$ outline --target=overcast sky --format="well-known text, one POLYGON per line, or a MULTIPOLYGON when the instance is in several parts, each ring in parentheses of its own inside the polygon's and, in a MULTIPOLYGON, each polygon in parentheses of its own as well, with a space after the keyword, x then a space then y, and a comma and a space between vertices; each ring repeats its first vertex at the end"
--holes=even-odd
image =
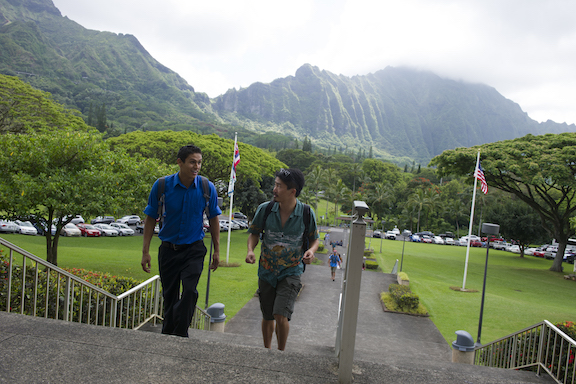
POLYGON ((232 88, 246 87, 257 81, 265 83, 294 74, 301 65, 308 63, 336 74, 351 76, 372 73, 389 66, 405 66, 432 71, 440 76, 487 84, 518 104, 535 120, 576 123, 576 0, 292 0, 288 1, 270 0, 52 0, 63 15, 90 29, 134 35, 155 59, 181 75, 195 90, 215 97, 232 88))

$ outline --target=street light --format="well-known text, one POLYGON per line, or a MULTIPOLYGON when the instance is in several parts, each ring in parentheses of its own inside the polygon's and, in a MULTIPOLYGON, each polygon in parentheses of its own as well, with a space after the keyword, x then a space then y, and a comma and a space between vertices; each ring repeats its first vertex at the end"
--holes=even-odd
POLYGON ((483 285, 480 313, 479 320, 478 332, 476 345, 477 347, 481 346, 481 334, 483 315, 485 296, 486 283, 488 260, 490 239, 490 235, 495 235, 499 233, 499 225, 495 224, 487 223, 482 223, 482 232, 488 235, 487 238, 487 248, 485 266, 483 285))

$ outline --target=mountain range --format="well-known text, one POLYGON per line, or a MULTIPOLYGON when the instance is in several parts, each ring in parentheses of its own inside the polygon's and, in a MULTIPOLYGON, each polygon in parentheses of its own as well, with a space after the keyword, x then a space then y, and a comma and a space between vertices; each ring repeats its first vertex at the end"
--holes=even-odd
POLYGON ((443 150, 515 138, 529 134, 557 133, 576 130, 576 125, 559 124, 552 121, 540 123, 533 120, 514 102, 505 98, 490 86, 442 78, 432 73, 405 68, 389 67, 371 74, 351 77, 335 74, 308 64, 301 66, 293 76, 277 79, 268 84, 255 83, 246 88, 232 89, 213 99, 195 89, 176 73, 154 59, 134 36, 89 30, 62 15, 50 0, 0 0, 0 74, 17 76, 42 90, 50 92, 57 101, 80 111, 89 124, 93 125, 104 113, 106 124, 100 128, 112 136, 135 130, 192 130, 202 133, 216 133, 230 138, 233 131, 240 131, 239 139, 250 144, 258 144, 257 136, 266 132, 284 135, 301 140, 308 136, 315 148, 356 151, 360 148, 397 163, 417 162, 425 163, 443 150))

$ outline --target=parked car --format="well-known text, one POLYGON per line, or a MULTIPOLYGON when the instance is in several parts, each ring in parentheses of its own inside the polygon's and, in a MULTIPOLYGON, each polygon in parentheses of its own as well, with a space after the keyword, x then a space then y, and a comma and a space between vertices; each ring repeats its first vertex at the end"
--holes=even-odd
POLYGON ((439 236, 436 236, 432 237, 432 242, 435 244, 443 244, 441 245, 445 244, 445 242, 443 238, 439 236))
MULTIPOLYGON (((138 224, 137 223, 135 230, 140 233, 142 234, 144 229, 144 224, 142 223, 138 224)), ((158 234, 160 229, 158 222, 155 226, 154 231, 155 234, 158 234)))
POLYGON ((249 227, 249 226, 247 222, 248 221, 240 220, 233 219, 232 222, 233 222, 240 226, 240 229, 248 229, 249 227))
POLYGON ((455 245, 455 240, 453 238, 449 237, 445 237, 444 240, 445 244, 448 245, 455 245))
POLYGON ((18 227, 17 233, 29 235, 37 235, 38 233, 37 229, 34 227, 30 221, 22 221, 16 220, 15 223, 18 227))
POLYGON ((79 228, 74 224, 70 222, 65 225, 61 230, 60 234, 63 236, 81 236, 81 232, 79 228))
POLYGON ((410 236, 411 241, 414 242, 421 242, 421 239, 419 235, 415 234, 414 234, 410 236))
POLYGON ((0 220, 0 232, 7 233, 16 233, 18 230, 18 225, 12 221, 0 220))
POLYGON ((576 256, 576 255, 574 252, 570 251, 566 251, 563 258, 563 261, 572 264, 574 264, 574 260, 576 256))
POLYGON ((91 224, 109 224, 113 222, 115 222, 115 218, 112 216, 97 216, 97 217, 91 220, 91 224))
POLYGON ((224 232, 229 230, 229 228, 227 224, 227 222, 223 221, 219 221, 220 227, 220 232, 224 232))
POLYGON ((82 236, 87 237, 100 237, 101 235, 101 231, 93 225, 84 223, 77 224, 77 226, 80 229, 82 236))
POLYGON ((136 225, 141 223, 142 221, 140 217, 136 215, 127 215, 129 216, 125 216, 117 220, 118 223, 121 223, 129 225, 136 225))
MULTIPOLYGON (((458 245, 463 246, 467 246, 468 236, 464 236, 460 238, 458 242, 458 245)), ((480 245, 478 246, 482 246, 481 243, 481 238, 477 236, 473 235, 471 235, 470 238, 470 243, 472 247, 474 245, 472 245, 474 241, 480 242, 480 245)))
POLYGON ((93 226, 97 228, 102 232, 102 236, 106 236, 115 237, 119 235, 119 231, 113 227, 108 224, 96 224, 93 226))
POLYGON ((246 220, 247 218, 247 216, 240 212, 234 212, 232 216, 235 219, 242 219, 246 220))
POLYGON ((222 219, 223 220, 219 220, 220 226, 222 229, 222 226, 226 226, 226 230, 228 230, 228 228, 231 228, 233 230, 240 229, 239 225, 236 224, 232 222, 227 221, 222 219))
POLYGON ((372 237, 375 238, 382 238, 382 232, 378 230, 374 231, 373 232, 372 237))
POLYGON ((119 223, 115 222, 115 223, 108 224, 117 230, 118 230, 120 236, 131 236, 135 234, 134 230, 130 228, 127 224, 119 223))
POLYGON ((432 243, 432 238, 428 235, 422 235, 421 238, 421 242, 426 243, 432 243))
POLYGON ((506 248, 506 251, 518 254, 520 254, 520 246, 518 245, 511 245, 511 246, 506 248))
POLYGON ((499 239, 490 242, 490 247, 492 247, 494 249, 501 250, 505 250, 507 246, 511 245, 509 244, 504 240, 499 239))
POLYGON ((392 240, 396 240, 396 234, 393 230, 391 231, 387 231, 385 234, 385 238, 388 239, 392 240))

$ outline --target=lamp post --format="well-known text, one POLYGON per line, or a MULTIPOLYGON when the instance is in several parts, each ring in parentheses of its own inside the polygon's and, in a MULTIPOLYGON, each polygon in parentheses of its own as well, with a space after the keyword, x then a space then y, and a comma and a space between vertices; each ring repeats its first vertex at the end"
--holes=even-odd
POLYGON ((485 296, 486 283, 487 273, 488 260, 490 239, 490 235, 495 235, 499 233, 499 225, 495 224, 487 223, 482 223, 482 232, 488 235, 487 238, 487 248, 485 266, 483 285, 482 295, 478 329, 478 333, 477 337, 476 346, 481 346, 481 335, 483 315, 485 296))

